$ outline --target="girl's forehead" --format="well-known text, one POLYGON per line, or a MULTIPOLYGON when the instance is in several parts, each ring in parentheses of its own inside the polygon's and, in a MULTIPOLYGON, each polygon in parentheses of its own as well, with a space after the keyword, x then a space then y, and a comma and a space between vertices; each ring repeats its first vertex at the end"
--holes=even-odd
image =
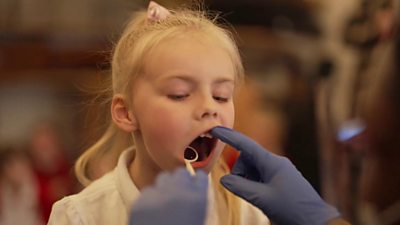
POLYGON ((201 74, 218 74, 231 77, 234 81, 235 77, 235 74, 233 62, 228 52, 224 50, 221 46, 214 42, 207 41, 197 36, 181 36, 176 38, 171 39, 161 42, 150 51, 144 59, 143 64, 143 71, 146 76, 158 76, 161 74, 176 74, 180 75, 201 74))
POLYGON ((206 48, 209 51, 217 51, 224 52, 228 56, 231 54, 226 49, 224 45, 221 41, 214 37, 208 36, 202 32, 192 32, 194 33, 179 34, 168 36, 163 38, 158 41, 154 42, 153 47, 152 45, 147 53, 145 58, 149 58, 153 57, 158 54, 162 53, 167 54, 179 54, 178 48, 180 50, 194 49, 199 46, 206 48))

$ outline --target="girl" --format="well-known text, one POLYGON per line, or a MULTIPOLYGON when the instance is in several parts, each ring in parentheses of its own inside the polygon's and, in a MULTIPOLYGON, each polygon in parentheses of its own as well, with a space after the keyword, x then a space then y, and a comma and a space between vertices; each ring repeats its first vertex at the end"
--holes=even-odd
POLYGON ((215 19, 209 19, 202 11, 184 10, 171 12, 151 1, 147 12, 139 12, 127 26, 115 48, 112 61, 113 96, 111 102, 111 112, 112 122, 109 128, 99 141, 86 151, 78 160, 76 167, 76 173, 81 182, 88 185, 81 193, 62 199, 54 205, 49 224, 127 224, 129 210, 142 189, 153 184, 157 175, 164 170, 170 171, 184 165, 186 154, 193 150, 198 153, 198 159, 192 164, 195 169, 201 169, 210 174, 209 203, 206 224, 268 224, 269 222, 259 210, 244 201, 232 195, 218 184, 220 177, 228 172, 227 167, 219 157, 225 145, 208 134, 209 129, 219 125, 233 127, 234 115, 233 95, 236 85, 243 77, 243 69, 237 47, 227 31, 216 25, 215 19), (106 158, 113 160, 113 155, 117 161, 115 169, 93 182, 92 171, 93 163, 106 158), (135 146, 131 148, 133 140, 135 146))

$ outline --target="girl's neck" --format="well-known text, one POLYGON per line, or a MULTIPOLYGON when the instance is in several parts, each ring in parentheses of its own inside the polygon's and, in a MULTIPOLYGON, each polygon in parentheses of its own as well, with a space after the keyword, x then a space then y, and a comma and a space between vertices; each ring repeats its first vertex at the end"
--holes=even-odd
POLYGON ((144 188, 153 184, 157 176, 160 172, 161 171, 157 168, 149 168, 149 166, 144 164, 147 164, 144 162, 146 161, 141 159, 142 156, 136 152, 135 158, 129 166, 128 170, 131 178, 138 189, 141 190, 144 188))

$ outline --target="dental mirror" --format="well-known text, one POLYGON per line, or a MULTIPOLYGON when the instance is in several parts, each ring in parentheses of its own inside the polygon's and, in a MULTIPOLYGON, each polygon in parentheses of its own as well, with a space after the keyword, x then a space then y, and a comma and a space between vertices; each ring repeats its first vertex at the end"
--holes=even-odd
POLYGON ((194 176, 195 174, 195 172, 193 166, 190 164, 197 160, 199 155, 198 156, 197 150, 190 146, 188 146, 185 151, 184 154, 184 159, 186 166, 186 168, 191 175, 194 176))

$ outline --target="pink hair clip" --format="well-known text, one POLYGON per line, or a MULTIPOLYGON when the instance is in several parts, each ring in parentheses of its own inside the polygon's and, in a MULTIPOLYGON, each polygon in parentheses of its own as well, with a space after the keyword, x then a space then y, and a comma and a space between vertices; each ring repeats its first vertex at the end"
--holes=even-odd
POLYGON ((151 22, 158 22, 156 21, 164 20, 170 13, 167 9, 153 1, 150 1, 147 11, 147 20, 151 22))

